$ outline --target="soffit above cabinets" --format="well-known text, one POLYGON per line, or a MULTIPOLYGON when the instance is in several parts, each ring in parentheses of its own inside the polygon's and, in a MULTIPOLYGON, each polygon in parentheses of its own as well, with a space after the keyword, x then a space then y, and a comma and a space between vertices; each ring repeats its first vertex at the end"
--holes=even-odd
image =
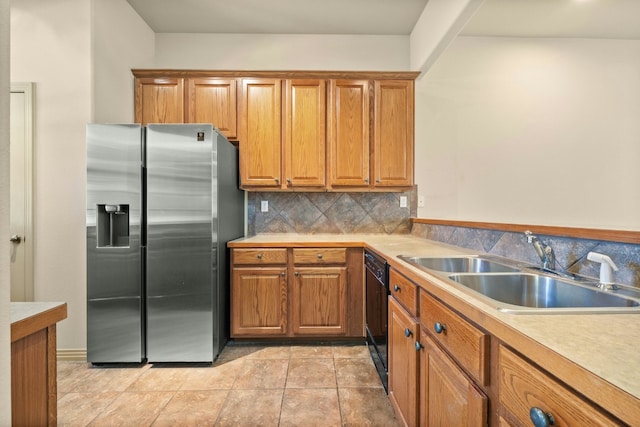
POLYGON ((640 39, 640 1, 636 0, 486 0, 460 33, 464 36, 538 37, 563 38, 640 39))

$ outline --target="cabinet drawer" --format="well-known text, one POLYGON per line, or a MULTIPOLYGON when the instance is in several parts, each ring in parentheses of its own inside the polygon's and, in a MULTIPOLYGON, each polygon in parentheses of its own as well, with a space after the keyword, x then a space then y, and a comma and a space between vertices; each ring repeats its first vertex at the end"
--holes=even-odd
POLYGON ((408 279, 393 269, 389 269, 389 283, 391 295, 403 305, 413 316, 417 316, 417 294, 418 290, 416 285, 408 279))
POLYGON ((457 314, 422 290, 420 296, 420 322, 444 348, 448 350, 463 368, 482 385, 487 385, 488 377, 488 362, 489 336, 462 318, 457 314))
POLYGON ((300 249, 293 249, 293 254, 294 264, 342 264, 346 263, 346 248, 302 248, 300 249))
POLYGON ((287 249, 263 248, 258 248, 254 249, 233 249, 233 265, 245 265, 282 264, 286 264, 287 258, 287 249))
POLYGON ((499 350, 499 400, 502 407, 507 410, 509 418, 514 418, 524 425, 531 425, 532 422, 530 412, 533 408, 537 408, 548 417, 549 414, 554 418, 553 426, 604 426, 621 425, 615 421, 557 381, 504 346, 500 345, 499 350))

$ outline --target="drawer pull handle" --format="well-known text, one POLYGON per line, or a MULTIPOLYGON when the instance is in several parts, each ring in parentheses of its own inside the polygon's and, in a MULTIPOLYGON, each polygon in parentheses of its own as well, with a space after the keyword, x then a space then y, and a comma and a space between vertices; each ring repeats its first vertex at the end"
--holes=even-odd
POLYGON ((404 333, 406 337, 410 337, 412 334, 412 333, 409 328, 405 328, 405 329, 404 333))
POLYGON ((262 253, 258 253, 260 254, 257 254, 257 259, 261 260, 263 258, 263 254, 262 253))
POLYGON ((446 331, 446 326, 443 324, 439 322, 436 322, 434 325, 434 331, 438 334, 440 334, 446 331))
POLYGON ((393 289, 394 289, 395 292, 399 292, 400 290, 400 286, 397 284, 395 284, 393 289))
POLYGON ((555 421, 553 416, 549 413, 545 413, 541 408, 535 407, 530 408, 530 418, 532 422, 535 427, 546 427, 554 425, 555 421))
POLYGON ((321 260, 322 258, 323 260, 323 256, 320 252, 320 254, 317 254, 317 258, 321 260))
POLYGON ((423 347, 423 345, 419 342, 416 341, 415 343, 415 347, 416 351, 420 351, 423 347))

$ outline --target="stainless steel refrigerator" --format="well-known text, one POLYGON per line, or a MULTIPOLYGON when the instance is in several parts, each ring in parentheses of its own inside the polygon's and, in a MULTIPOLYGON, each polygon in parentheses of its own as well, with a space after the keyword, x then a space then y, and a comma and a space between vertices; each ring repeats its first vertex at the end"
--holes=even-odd
POLYGON ((228 338, 228 302, 229 276, 226 243, 244 234, 244 193, 239 190, 237 149, 210 125, 193 124, 177 125, 115 125, 91 124, 87 127, 87 358, 90 363, 151 362, 213 362, 228 338))

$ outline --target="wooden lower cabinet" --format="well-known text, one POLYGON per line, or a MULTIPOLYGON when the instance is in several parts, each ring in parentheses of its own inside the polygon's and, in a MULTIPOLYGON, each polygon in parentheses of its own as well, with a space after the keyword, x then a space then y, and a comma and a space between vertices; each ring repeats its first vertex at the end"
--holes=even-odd
POLYGON ((501 417, 513 425, 537 425, 570 426, 614 426, 623 424, 613 419, 589 402, 585 400, 558 381, 505 346, 499 345, 499 396, 501 417), (534 418, 538 420, 539 424, 532 423, 534 418))
POLYGON ((292 306, 294 310, 292 314, 292 325, 293 333, 297 335, 345 335, 347 328, 347 267, 296 267, 292 284, 292 306))
POLYGON ((423 348, 420 354, 420 400, 420 426, 474 426, 479 427, 487 425, 488 409, 488 398, 462 371, 451 358, 440 349, 438 344, 424 332, 422 332, 420 342, 423 348))
POLYGON ((231 294, 232 336, 238 337, 247 336, 276 336, 287 335, 287 290, 286 267, 241 267, 233 269, 231 294))
POLYGON ((388 317, 388 361, 389 379, 388 386, 389 398, 398 417, 404 425, 415 426, 418 419, 418 368, 419 354, 416 350, 416 343, 419 337, 419 329, 418 322, 393 298, 389 298, 388 317))
POLYGON ((364 277, 363 252, 361 248, 236 248, 232 252, 231 315, 231 338, 301 337, 342 337, 347 338, 364 337, 364 277))

